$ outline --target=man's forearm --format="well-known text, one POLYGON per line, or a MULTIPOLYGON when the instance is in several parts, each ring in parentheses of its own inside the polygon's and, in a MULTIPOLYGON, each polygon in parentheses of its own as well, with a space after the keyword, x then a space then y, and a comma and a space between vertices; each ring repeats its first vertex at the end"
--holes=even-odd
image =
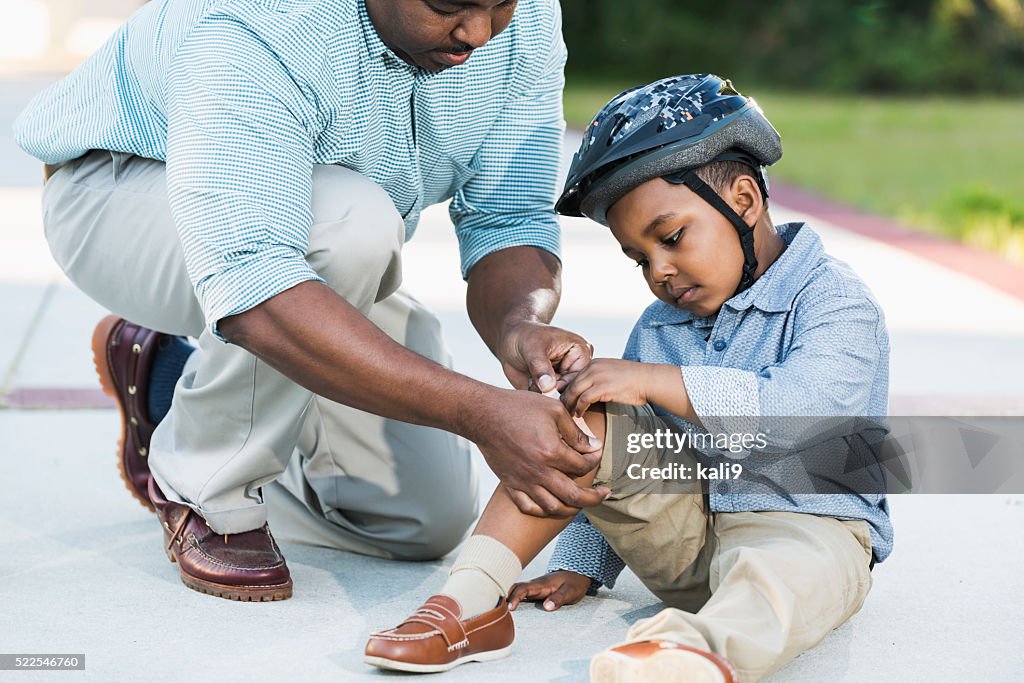
POLYGON ((227 340, 246 349, 299 384, 324 397, 365 411, 408 422, 444 429, 473 439, 474 414, 493 388, 454 372, 407 349, 395 342, 346 301, 325 285, 315 282, 305 282, 281 293, 244 313, 221 320, 218 328, 227 340))
POLYGON ((509 328, 519 322, 528 321, 547 323, 553 318, 559 302, 561 290, 559 261, 554 255, 537 247, 512 247, 489 254, 474 265, 468 277, 467 308, 470 319, 488 348, 497 356, 503 338, 509 328))

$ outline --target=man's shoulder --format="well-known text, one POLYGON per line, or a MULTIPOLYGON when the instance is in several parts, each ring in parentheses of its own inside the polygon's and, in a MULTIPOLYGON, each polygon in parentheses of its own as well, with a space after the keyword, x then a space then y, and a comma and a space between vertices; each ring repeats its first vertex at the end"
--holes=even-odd
POLYGON ((557 0, 519 0, 515 10, 515 23, 523 27, 527 26, 552 31, 556 27, 561 25, 562 12, 557 0))
POLYGON ((524 83, 528 83, 531 79, 540 77, 546 64, 564 50, 561 34, 561 13, 557 0, 520 0, 516 8, 513 20, 506 30, 492 40, 468 63, 478 70, 491 71, 499 65, 506 64, 510 56, 524 76, 524 83))
POLYGON ((318 44, 345 34, 358 34, 360 27, 359 4, 357 0, 319 0, 315 2, 296 0, 227 0, 208 11, 204 19, 224 18, 233 20, 257 36, 272 48, 290 44, 295 48, 305 45, 308 51, 314 51, 318 44))
POLYGON ((190 0, 185 2, 166 2, 166 7, 143 32, 157 32, 162 36, 167 58, 171 61, 179 54, 211 54, 244 55, 264 54, 284 64, 308 62, 320 64, 329 43, 358 39, 360 29, 358 0, 322 0, 318 1, 280 0, 190 0))
POLYGON ((250 18, 259 23, 272 23, 282 27, 287 27, 294 24, 302 24, 308 27, 330 30, 345 25, 359 15, 360 0, 219 0, 212 0, 217 12, 242 18, 250 18))
MULTIPOLYGON (((197 61, 201 68, 212 60, 229 63, 255 85, 278 94, 289 93, 311 100, 306 91, 319 92, 324 99, 329 99, 332 89, 352 82, 360 68, 359 57, 362 53, 363 31, 358 0, 224 0, 211 2, 204 12, 191 18, 190 26, 180 28, 176 47, 165 62, 168 69, 195 67, 197 61)), ((218 83, 228 88, 236 87, 232 81, 223 79, 218 83)), ((178 80, 178 86, 191 87, 191 82, 178 80)))

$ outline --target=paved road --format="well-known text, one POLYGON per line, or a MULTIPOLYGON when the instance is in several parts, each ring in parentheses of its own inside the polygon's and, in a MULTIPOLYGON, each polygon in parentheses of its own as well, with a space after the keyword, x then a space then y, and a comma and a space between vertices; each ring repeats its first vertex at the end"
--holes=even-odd
MULTIPOLYGON (((394 563, 283 543, 297 586, 292 601, 244 606, 184 590, 162 552, 158 524, 123 492, 113 464, 118 419, 103 400, 97 393, 88 352, 88 334, 102 311, 69 284, 48 257, 38 217, 38 166, 12 147, 10 121, 40 81, 0 83, 0 399, 8 402, 0 417, 0 603, 7 618, 0 625, 0 651, 86 653, 86 680, 233 680, 242 678, 341 681, 379 678, 359 661, 366 633, 397 622, 442 583, 446 563, 394 563), (49 409, 25 409, 35 401, 49 409)), ((1018 571, 1024 552, 1024 497, 992 496, 904 496, 891 500, 897 536, 894 556, 875 570, 875 587, 863 611, 820 646, 773 676, 772 681, 1016 681, 1024 661, 1016 638, 1024 590, 1018 571)), ((925 413, 1018 412, 1024 392, 1024 301, 893 245, 820 221, 814 221, 829 250, 852 264, 870 284, 885 309, 893 340, 892 387, 894 405, 925 413)), ((461 667, 444 680, 584 680, 589 654, 618 640, 632 621, 658 611, 657 601, 628 573, 614 591, 552 616, 529 608, 516 616, 520 634, 516 654, 500 663, 461 667)), ((602 355, 618 355, 634 319, 651 296, 606 232, 581 220, 566 220, 565 225, 565 297, 557 322, 588 335, 602 355)), ((429 209, 406 257, 406 287, 441 315, 459 369, 482 379, 502 384, 500 372, 466 320, 454 241, 443 208, 429 209)), ((777 222, 802 217, 796 206, 773 209, 777 222)), ((32 680, 66 680, 66 674, 36 674, 32 680)), ((495 479, 485 473, 480 490, 489 494, 495 479)), ((525 574, 541 572, 546 552, 525 574)))

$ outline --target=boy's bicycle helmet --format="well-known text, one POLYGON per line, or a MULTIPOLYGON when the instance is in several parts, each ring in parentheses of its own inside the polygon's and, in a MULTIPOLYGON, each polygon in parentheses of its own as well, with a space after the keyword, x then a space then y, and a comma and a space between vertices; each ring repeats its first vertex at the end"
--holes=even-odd
POLYGON ((722 213, 737 228, 745 258, 744 271, 737 294, 750 286, 757 267, 753 246, 753 232, 717 193, 697 176, 693 170, 714 161, 737 161, 752 167, 765 200, 768 195, 764 167, 776 163, 782 156, 781 138, 754 100, 741 95, 730 82, 712 74, 675 76, 624 91, 605 105, 585 131, 580 148, 573 159, 564 191, 556 204, 556 210, 563 215, 586 216, 606 226, 608 208, 633 188, 656 177, 675 184, 684 184, 722 213))

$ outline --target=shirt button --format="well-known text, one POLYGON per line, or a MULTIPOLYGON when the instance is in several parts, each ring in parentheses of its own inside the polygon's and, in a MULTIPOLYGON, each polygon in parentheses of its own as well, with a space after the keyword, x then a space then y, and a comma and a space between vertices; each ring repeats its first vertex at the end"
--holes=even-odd
POLYGON ((729 492, 729 484, 722 482, 717 485, 716 489, 719 494, 725 494, 729 492))
POLYGON ((714 342, 713 347, 715 351, 723 351, 727 347, 727 343, 722 340, 718 340, 714 342))

